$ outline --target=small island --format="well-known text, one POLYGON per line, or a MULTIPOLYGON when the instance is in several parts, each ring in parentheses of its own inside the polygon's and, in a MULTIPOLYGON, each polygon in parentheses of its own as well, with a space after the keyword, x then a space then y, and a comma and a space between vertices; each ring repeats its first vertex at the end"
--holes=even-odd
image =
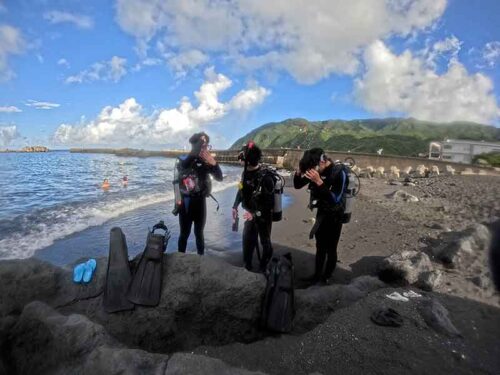
POLYGON ((25 153, 44 152, 49 152, 49 150, 47 147, 43 146, 26 146, 19 150, 9 150, 11 149, 0 150, 0 152, 7 153, 25 153))

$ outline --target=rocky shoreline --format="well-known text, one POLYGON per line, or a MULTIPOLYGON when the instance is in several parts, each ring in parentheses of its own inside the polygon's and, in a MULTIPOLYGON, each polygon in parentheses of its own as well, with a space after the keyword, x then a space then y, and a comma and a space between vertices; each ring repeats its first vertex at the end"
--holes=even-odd
POLYGON ((147 373, 170 374, 334 374, 392 374, 411 373, 496 374, 500 365, 500 299, 491 282, 487 260, 491 224, 499 217, 498 180, 490 176, 438 176, 412 180, 410 185, 402 179, 362 179, 363 191, 357 202, 352 222, 344 227, 339 252, 339 262, 332 285, 312 286, 300 282, 300 278, 310 273, 313 262, 314 242, 306 240, 312 214, 305 210, 307 192, 288 191, 294 201, 285 213, 285 219, 273 228, 276 253, 292 252, 296 269, 296 312, 293 332, 285 335, 272 334, 259 327, 260 307, 265 284, 265 276, 243 270, 240 256, 198 256, 194 254, 169 254, 164 256, 164 281, 160 305, 155 308, 137 307, 132 311, 108 314, 102 309, 102 294, 107 259, 99 259, 93 281, 87 286, 72 284, 71 266, 60 268, 35 259, 0 262, 0 282, 2 286, 0 301, 0 374, 67 374, 138 374, 147 373), (381 327, 371 320, 372 312, 382 308, 392 308, 401 315, 403 323, 401 327, 381 327), (410 291, 421 296, 397 300, 388 298, 394 291, 402 295, 410 291))

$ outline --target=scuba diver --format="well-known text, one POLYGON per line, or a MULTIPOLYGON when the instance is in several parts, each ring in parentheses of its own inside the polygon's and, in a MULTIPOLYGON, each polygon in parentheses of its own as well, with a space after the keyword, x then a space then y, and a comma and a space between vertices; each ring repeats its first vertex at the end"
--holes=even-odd
POLYGON ((199 255, 203 255, 205 246, 204 239, 204 228, 206 220, 206 197, 211 195, 211 175, 218 181, 222 181, 223 177, 220 167, 209 151, 209 136, 203 132, 193 134, 189 140, 191 147, 191 152, 187 155, 180 156, 176 162, 174 182, 175 202, 174 215, 179 214, 180 235, 178 241, 178 252, 186 252, 187 241, 190 234, 193 223, 196 242, 197 251, 199 255))
POLYGON ((337 164, 327 157, 321 148, 313 148, 305 152, 299 164, 299 170, 294 173, 294 188, 300 189, 308 184, 310 192, 310 209, 317 208, 316 220, 310 234, 310 238, 316 237, 315 274, 305 280, 315 283, 320 282, 328 284, 337 263, 337 246, 339 241, 344 220, 345 196, 346 186, 348 182, 348 176, 342 164, 337 164))
POLYGON ((122 179, 122 185, 123 187, 127 187, 128 185, 128 176, 124 176, 122 179))
POLYGON ((237 220, 238 216, 238 207, 240 202, 245 211, 243 215, 244 223, 243 236, 242 240, 243 244, 243 257, 245 269, 252 271, 252 261, 254 249, 258 247, 258 240, 259 236, 263 249, 262 258, 258 253, 260 264, 260 269, 264 270, 266 266, 273 254, 273 250, 270 237, 271 233, 273 218, 274 199, 275 183, 272 174, 267 172, 267 168, 261 166, 260 161, 262 157, 262 151, 252 142, 250 142, 242 148, 238 158, 245 166, 237 194, 233 205, 232 212, 233 220, 237 220))

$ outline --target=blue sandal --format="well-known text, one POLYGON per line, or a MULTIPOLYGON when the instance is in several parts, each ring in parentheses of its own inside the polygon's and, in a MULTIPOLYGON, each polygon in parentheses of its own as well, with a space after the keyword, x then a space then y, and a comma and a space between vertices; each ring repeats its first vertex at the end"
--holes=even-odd
POLYGON ((85 264, 84 262, 85 268, 83 275, 83 283, 89 283, 91 280, 94 272, 96 268, 97 264, 95 259, 91 258, 85 264))
POLYGON ((85 268, 86 263, 80 263, 74 267, 73 274, 73 282, 77 283, 81 283, 83 279, 83 277, 86 267, 85 268))

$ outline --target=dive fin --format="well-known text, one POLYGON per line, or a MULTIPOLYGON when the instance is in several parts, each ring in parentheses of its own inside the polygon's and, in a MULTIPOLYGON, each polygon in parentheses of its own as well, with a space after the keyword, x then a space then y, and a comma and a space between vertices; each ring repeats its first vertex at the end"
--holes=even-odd
POLYGON ((110 313, 119 311, 130 310, 134 308, 134 304, 129 301, 126 297, 128 287, 132 279, 128 258, 128 251, 126 242, 126 238, 122 231, 119 227, 113 227, 110 232, 110 242, 108 262, 104 292, 103 304, 106 312, 110 313))
POLYGON ((138 264, 127 294, 127 299, 137 305, 152 306, 158 306, 161 294, 163 270, 163 255, 170 237, 168 230, 161 221, 160 223, 154 226, 152 231, 148 233, 146 247, 142 255, 138 264), (155 229, 161 229, 165 231, 165 235, 154 233, 155 229))

